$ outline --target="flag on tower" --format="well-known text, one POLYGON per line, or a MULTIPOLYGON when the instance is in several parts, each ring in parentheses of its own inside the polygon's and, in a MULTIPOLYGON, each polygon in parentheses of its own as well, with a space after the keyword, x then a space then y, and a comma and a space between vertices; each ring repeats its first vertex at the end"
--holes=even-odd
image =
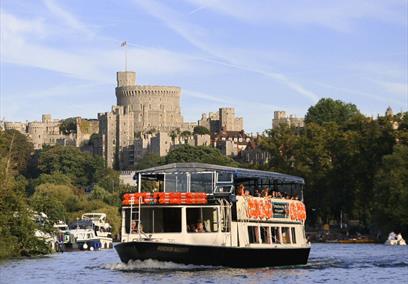
POLYGON ((121 43, 121 47, 127 46, 127 41, 125 41, 121 43))

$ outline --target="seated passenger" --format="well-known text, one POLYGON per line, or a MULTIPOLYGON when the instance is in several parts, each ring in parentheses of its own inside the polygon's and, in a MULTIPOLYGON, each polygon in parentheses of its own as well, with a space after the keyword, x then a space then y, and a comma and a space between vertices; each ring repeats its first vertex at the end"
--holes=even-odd
MULTIPOLYGON (((131 229, 131 233, 139 233, 138 228, 138 222, 134 220, 132 222, 131 229)), ((143 225, 141 224, 139 225, 140 231, 140 233, 143 233, 143 225)))
POLYGON ((258 189, 255 189, 254 196, 256 197, 260 197, 261 195, 261 194, 258 189))
POLYGON ((195 232, 200 233, 206 232, 204 228, 204 226, 202 222, 200 221, 199 220, 196 224, 195 232))
POLYGON ((251 195, 249 190, 245 190, 245 196, 250 196, 251 195))

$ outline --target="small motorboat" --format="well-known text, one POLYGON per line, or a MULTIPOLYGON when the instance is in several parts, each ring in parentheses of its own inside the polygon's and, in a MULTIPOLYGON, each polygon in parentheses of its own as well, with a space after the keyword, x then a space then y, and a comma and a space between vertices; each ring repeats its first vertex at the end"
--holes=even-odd
POLYGON ((396 246, 394 245, 404 246, 406 245, 406 241, 403 238, 401 234, 401 233, 396 234, 393 232, 391 232, 388 237, 388 238, 385 243, 385 245, 387 245, 396 246))

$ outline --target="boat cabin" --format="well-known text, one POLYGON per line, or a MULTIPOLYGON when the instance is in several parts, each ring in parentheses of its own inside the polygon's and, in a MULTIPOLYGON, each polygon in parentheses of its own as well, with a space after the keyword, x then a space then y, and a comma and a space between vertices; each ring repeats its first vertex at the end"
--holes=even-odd
POLYGON ((303 192, 304 180, 298 177, 272 172, 245 169, 198 163, 176 163, 147 169, 136 172, 137 191, 133 193, 125 193, 122 198, 122 215, 121 242, 128 242, 147 241, 151 242, 199 245, 211 245, 233 247, 286 248, 291 247, 303 247, 308 245, 305 235, 304 224, 306 217, 306 211, 303 202, 303 192))

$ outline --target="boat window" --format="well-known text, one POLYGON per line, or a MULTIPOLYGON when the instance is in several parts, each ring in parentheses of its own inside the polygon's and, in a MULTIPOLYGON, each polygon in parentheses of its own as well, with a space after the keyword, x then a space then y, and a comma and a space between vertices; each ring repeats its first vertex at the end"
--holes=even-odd
POLYGON ((218 232, 218 213, 217 208, 213 207, 208 207, 204 208, 203 207, 199 208, 186 208, 187 218, 187 231, 191 233, 218 232))
POLYGON ((295 244, 296 244, 296 234, 294 226, 293 228, 292 226, 291 231, 292 243, 295 244))
POLYGON ((262 243, 269 244, 271 243, 271 240, 270 227, 266 227, 262 226, 260 228, 261 235, 261 239, 262 243))
POLYGON ((231 193, 233 189, 233 186, 231 185, 217 185, 215 191, 215 192, 220 193, 231 193))
POLYGON ((285 244, 290 244, 290 236, 289 227, 282 227, 282 242, 285 244))
POLYGON ((231 183, 233 182, 232 177, 233 179, 233 175, 230 173, 218 173, 217 178, 217 182, 224 183, 231 183))
POLYGON ((193 192, 201 192, 212 193, 213 189, 213 186, 212 173, 191 173, 191 180, 190 191, 193 192))
MULTIPOLYGON (((141 231, 144 233, 166 233, 181 232, 181 208, 156 208, 142 208, 140 213, 141 227, 141 231)), ((129 233, 130 225, 130 210, 127 210, 125 215, 126 225, 126 233, 129 233)), ((137 222, 139 217, 137 210, 134 210, 132 216, 132 222, 135 223, 134 227, 137 227, 137 222)))
POLYGON ((279 227, 271 227, 271 233, 272 239, 272 243, 279 243, 277 244, 281 243, 280 238, 279 227))
POLYGON ((248 226, 248 231, 249 243, 260 243, 259 238, 259 227, 257 226, 248 226))
POLYGON ((176 173, 174 174, 170 174, 166 175, 165 180, 165 191, 168 192, 187 192, 187 177, 186 173, 176 173))
POLYGON ((150 193, 157 192, 162 192, 163 190, 162 188, 163 186, 161 181, 152 180, 142 179, 141 182, 141 192, 152 192, 150 193))

